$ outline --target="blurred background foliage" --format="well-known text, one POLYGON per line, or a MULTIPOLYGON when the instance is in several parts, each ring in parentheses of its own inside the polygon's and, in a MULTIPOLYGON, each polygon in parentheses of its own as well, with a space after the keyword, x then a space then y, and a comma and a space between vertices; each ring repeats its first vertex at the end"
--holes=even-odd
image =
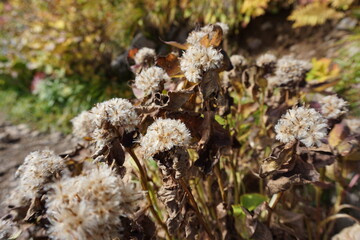
MULTIPOLYGON (((124 76, 114 69, 113 61, 127 50, 136 34, 141 33, 148 38, 159 39, 166 39, 166 35, 172 27, 182 28, 189 25, 213 23, 219 21, 229 24, 231 34, 236 34, 254 18, 267 12, 276 13, 284 8, 293 9, 288 19, 294 22, 294 27, 321 24, 330 19, 340 18, 354 4, 354 0, 240 0, 210 0, 205 2, 200 0, 54 0, 0 0, 0 7, 0 107, 16 120, 36 123, 43 130, 55 128, 67 131, 70 119, 79 112, 90 108, 94 103, 113 97, 128 97, 132 94, 127 85, 128 76, 124 76)), ((349 61, 339 61, 339 65, 347 69, 344 76, 345 81, 358 81, 359 56, 351 56, 349 61)), ((352 91, 343 85, 341 91, 352 91)))

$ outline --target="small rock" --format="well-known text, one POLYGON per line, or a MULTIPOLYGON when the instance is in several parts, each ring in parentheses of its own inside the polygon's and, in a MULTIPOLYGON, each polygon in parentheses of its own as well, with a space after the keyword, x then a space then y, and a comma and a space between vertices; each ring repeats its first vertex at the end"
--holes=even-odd
POLYGON ((266 22, 261 25, 261 30, 264 31, 270 29, 274 28, 273 27, 273 24, 269 21, 266 22))
POLYGON ((3 132, 1 133, 0 134, 0 142, 7 143, 13 143, 18 141, 21 139, 17 136, 14 136, 10 134, 7 132, 3 132))
POLYGON ((31 137, 36 137, 40 136, 41 132, 40 134, 40 131, 34 130, 36 131, 32 131, 30 134, 31 137))
POLYGON ((19 124, 21 125, 17 125, 17 127, 21 135, 26 135, 30 133, 31 131, 28 125, 24 124, 19 124))
POLYGON ((347 18, 344 18, 337 24, 336 29, 341 30, 350 30, 354 28, 357 24, 358 21, 356 19, 349 17, 345 17, 347 18))
POLYGON ((259 38, 249 37, 246 41, 248 46, 252 49, 256 49, 259 48, 262 43, 262 42, 259 38))

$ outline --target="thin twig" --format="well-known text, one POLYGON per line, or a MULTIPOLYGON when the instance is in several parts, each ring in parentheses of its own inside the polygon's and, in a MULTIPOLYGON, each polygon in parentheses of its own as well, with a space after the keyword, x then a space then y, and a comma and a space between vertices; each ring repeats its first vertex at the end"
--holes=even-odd
POLYGON ((225 204, 227 202, 226 198, 225 189, 224 191, 224 186, 221 176, 220 168, 219 165, 220 163, 219 162, 215 165, 214 170, 214 172, 217 178, 218 183, 221 194, 222 200, 225 204))
POLYGON ((134 152, 131 148, 126 148, 127 152, 128 152, 135 162, 138 168, 140 173, 140 177, 141 183, 143 189, 146 193, 146 197, 150 205, 149 208, 152 214, 155 218, 157 222, 164 230, 168 239, 172 239, 167 227, 162 221, 156 210, 154 209, 154 205, 150 195, 149 192, 148 184, 147 180, 148 178, 146 173, 143 167, 138 158, 134 152))
POLYGON ((215 239, 210 229, 205 221, 203 216, 200 212, 197 204, 191 192, 188 188, 186 184, 183 179, 178 180, 178 181, 180 185, 187 194, 191 203, 193 206, 196 214, 199 220, 204 227, 210 239, 215 239))

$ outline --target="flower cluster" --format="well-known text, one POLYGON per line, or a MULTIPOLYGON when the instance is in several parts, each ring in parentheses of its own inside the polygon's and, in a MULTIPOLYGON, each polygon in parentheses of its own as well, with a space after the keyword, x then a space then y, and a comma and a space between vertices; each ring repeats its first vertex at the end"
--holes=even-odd
POLYGON ((189 47, 183 55, 180 60, 180 65, 181 69, 184 73, 185 77, 190 81, 196 83, 201 79, 203 71, 207 71, 213 69, 220 68, 223 58, 223 56, 220 51, 212 47, 207 48, 203 46, 199 45, 194 45, 189 47))
POLYGON ((230 60, 234 68, 239 68, 243 67, 247 65, 247 61, 245 57, 241 55, 232 55, 230 58, 230 60))
POLYGON ((157 153, 169 150, 176 146, 183 147, 181 146, 186 146, 190 143, 191 137, 190 131, 187 128, 184 123, 179 120, 169 119, 158 119, 148 127, 146 135, 141 138, 140 143, 142 151, 147 158, 154 155, 157 153))
POLYGON ((77 116, 71 120, 73 127, 73 135, 78 137, 80 138, 91 137, 93 132, 95 128, 95 125, 92 114, 88 111, 83 111, 77 116))
POLYGON ((158 90, 163 82, 171 80, 170 79, 170 78, 166 72, 161 68, 154 66, 149 68, 145 69, 138 74, 135 79, 135 87, 140 90, 143 91, 145 96, 146 96, 158 90))
POLYGON ((37 195, 38 191, 42 189, 43 185, 47 182, 48 178, 52 176, 55 173, 60 171, 66 167, 66 165, 63 159, 55 154, 53 151, 48 150, 38 151, 33 152, 26 156, 24 163, 20 166, 16 172, 16 176, 19 178, 19 184, 14 194, 20 195, 26 200, 33 199, 37 195))
POLYGON ((212 37, 214 26, 215 25, 219 26, 222 30, 224 35, 226 35, 228 32, 229 28, 227 24, 221 23, 219 22, 213 25, 211 24, 203 27, 199 30, 195 30, 190 33, 186 41, 188 44, 193 45, 199 45, 201 40, 202 39, 207 35, 209 35, 211 37, 212 37))
POLYGON ((327 96, 320 98, 319 102, 321 106, 321 112, 324 117, 330 119, 335 119, 339 117, 348 111, 346 107, 347 106, 347 102, 340 98, 335 95, 329 95, 331 96, 327 96))
POLYGON ((155 50, 150 48, 145 47, 140 49, 139 50, 135 55, 134 58, 135 64, 143 64, 149 59, 154 59, 156 56, 155 50))
POLYGON ((318 112, 315 109, 303 107, 295 107, 287 111, 287 113, 283 115, 276 125, 275 128, 276 135, 276 139, 284 143, 290 143, 298 140, 304 144, 305 146, 310 147, 315 145, 320 146, 321 142, 320 140, 326 137, 327 132, 327 128, 326 119, 318 112))
POLYGON ((121 227, 120 216, 133 212, 131 203, 142 197, 142 192, 135 190, 130 183, 126 183, 106 164, 97 165, 88 163, 89 166, 85 166, 81 175, 74 177, 65 176, 59 181, 49 186, 49 192, 46 202, 48 218, 51 224, 49 231, 50 236, 56 239, 112 239, 119 236, 119 228, 121 227))
POLYGON ((286 56, 278 60, 276 65, 275 76, 268 78, 270 85, 275 86, 283 86, 292 83, 296 83, 300 82, 305 79, 306 74, 311 68, 311 64, 305 61, 299 60, 294 59, 286 56))
POLYGON ((97 128, 103 128, 107 123, 114 127, 122 127, 128 132, 132 131, 139 122, 139 118, 138 115, 134 109, 133 105, 126 99, 117 98, 113 98, 113 99, 100 103, 93 107, 90 111, 94 116, 94 121, 97 128))
POLYGON ((256 60, 256 65, 260 67, 269 68, 275 68, 276 66, 277 59, 275 55, 269 53, 265 53, 265 54, 259 56, 256 60))

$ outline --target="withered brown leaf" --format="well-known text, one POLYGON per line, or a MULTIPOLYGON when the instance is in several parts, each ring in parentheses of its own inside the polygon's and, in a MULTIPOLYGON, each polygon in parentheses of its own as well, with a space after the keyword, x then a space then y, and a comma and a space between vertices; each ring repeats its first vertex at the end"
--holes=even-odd
POLYGON ((170 77, 174 76, 180 73, 181 72, 180 65, 178 58, 174 53, 171 53, 164 57, 158 57, 156 61, 156 65, 164 69, 170 77))

